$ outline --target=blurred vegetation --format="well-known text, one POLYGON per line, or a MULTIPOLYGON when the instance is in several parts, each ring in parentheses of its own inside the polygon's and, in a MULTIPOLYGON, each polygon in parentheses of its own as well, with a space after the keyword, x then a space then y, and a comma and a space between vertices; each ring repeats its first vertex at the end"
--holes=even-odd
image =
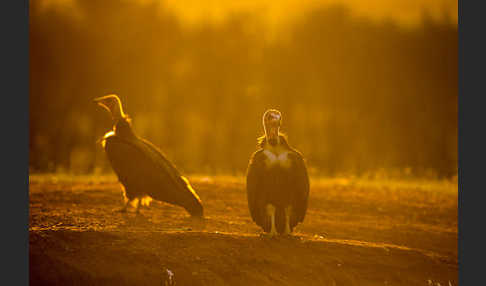
POLYGON ((402 27, 391 20, 380 22, 353 17, 346 6, 332 6, 317 8, 295 21, 270 40, 265 35, 262 19, 250 13, 235 14, 220 24, 204 23, 197 26, 184 26, 172 13, 150 4, 141 5, 132 1, 89 1, 79 1, 76 12, 60 6, 41 10, 40 1, 30 1, 30 172, 68 171, 77 173, 110 172, 109 164, 97 140, 112 127, 111 117, 90 101, 95 97, 114 92, 120 96, 127 114, 132 116, 135 132, 160 147, 184 173, 241 174, 245 172, 249 157, 256 147, 256 137, 262 134, 261 117, 266 108, 277 108, 283 112, 283 131, 288 133, 290 144, 304 153, 312 175, 329 176, 344 174, 364 175, 395 172, 399 175, 449 177, 457 175, 457 104, 458 88, 457 25, 449 20, 433 20, 425 13, 421 24, 414 27, 402 27))

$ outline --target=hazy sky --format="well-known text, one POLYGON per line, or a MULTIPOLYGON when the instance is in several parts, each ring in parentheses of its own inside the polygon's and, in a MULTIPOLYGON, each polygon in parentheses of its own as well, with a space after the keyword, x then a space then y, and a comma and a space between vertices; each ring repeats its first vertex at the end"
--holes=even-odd
MULTIPOLYGON (((360 17, 364 16, 369 18, 378 20, 390 18, 403 25, 413 25, 418 23, 425 8, 433 18, 439 18, 446 14, 457 24, 457 8, 458 2, 455 0, 207 0, 203 1, 199 0, 120 0, 123 1, 136 1, 142 3, 159 2, 161 6, 168 8, 173 11, 188 24, 196 24, 200 21, 218 21, 223 20, 235 12, 257 12, 272 25, 283 23, 301 16, 308 10, 318 6, 338 3, 345 4, 350 7, 353 14, 360 17)), ((58 5, 62 5, 66 7, 76 7, 76 2, 81 0, 36 0, 44 2, 45 6, 58 5)))

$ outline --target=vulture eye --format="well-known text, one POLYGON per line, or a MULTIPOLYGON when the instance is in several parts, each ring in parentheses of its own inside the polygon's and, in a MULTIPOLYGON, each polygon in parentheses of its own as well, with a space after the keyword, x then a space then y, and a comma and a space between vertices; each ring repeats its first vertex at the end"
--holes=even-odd
POLYGON ((269 118, 267 119, 270 121, 278 121, 280 119, 278 115, 279 114, 270 114, 269 118))
POLYGON ((278 119, 278 118, 275 114, 269 113, 267 116, 266 121, 270 121, 278 119))

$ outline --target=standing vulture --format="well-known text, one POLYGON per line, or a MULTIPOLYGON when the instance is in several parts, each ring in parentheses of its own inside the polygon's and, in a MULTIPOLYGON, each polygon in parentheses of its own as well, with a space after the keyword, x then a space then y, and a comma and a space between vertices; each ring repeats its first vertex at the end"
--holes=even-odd
POLYGON ((147 202, 146 198, 162 201, 183 207, 192 216, 203 217, 203 208, 200 199, 186 178, 180 174, 173 164, 166 158, 158 148, 148 141, 139 137, 133 132, 130 118, 124 113, 119 97, 112 94, 94 99, 97 104, 109 111, 114 122, 113 130, 105 134, 102 140, 102 144, 113 169, 117 175, 124 191, 125 205, 122 211, 126 211, 129 202, 137 205, 137 214, 141 203, 147 202))
POLYGON ((309 180, 305 163, 302 155, 296 150, 290 147, 285 136, 279 132, 281 117, 279 110, 271 109, 265 112, 263 116, 263 123, 265 135, 258 139, 258 150, 251 155, 247 172, 247 196, 249 209, 253 221, 272 237, 278 234, 289 235, 297 224, 303 221, 306 213, 309 193, 309 180))

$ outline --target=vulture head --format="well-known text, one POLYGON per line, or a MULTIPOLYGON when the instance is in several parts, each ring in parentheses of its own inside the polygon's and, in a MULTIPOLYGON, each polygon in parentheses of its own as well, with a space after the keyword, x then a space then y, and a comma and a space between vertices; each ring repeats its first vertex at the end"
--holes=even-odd
POLYGON ((277 145, 279 142, 279 130, 281 122, 281 114, 278 110, 274 109, 269 109, 264 113, 263 118, 263 124, 266 138, 268 143, 273 146, 277 145))

